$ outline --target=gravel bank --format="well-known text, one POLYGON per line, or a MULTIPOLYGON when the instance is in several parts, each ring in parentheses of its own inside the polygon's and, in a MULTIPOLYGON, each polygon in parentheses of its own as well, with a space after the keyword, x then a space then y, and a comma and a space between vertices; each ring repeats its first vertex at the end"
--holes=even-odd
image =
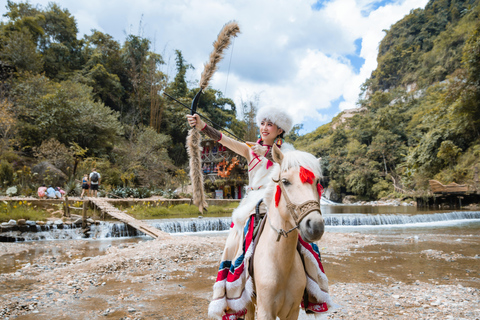
MULTIPOLYGON (((131 243, 118 243, 111 246, 100 256, 85 256, 77 246, 80 240, 36 243, 46 248, 45 253, 28 262, 19 261, 17 271, 0 274, 0 318, 5 319, 205 319, 212 286, 215 280, 217 266, 225 241, 225 236, 209 237, 175 236, 169 239, 131 243), (61 256, 55 255, 53 248, 59 248, 65 253, 61 256)), ((392 251, 386 251, 376 256, 371 253, 373 249, 388 248, 383 238, 373 235, 354 233, 327 233, 319 244, 327 275, 330 279, 330 292, 339 308, 324 318, 333 319, 480 319, 480 292, 478 286, 464 286, 452 276, 450 280, 420 277, 421 272, 405 270, 390 273, 385 271, 396 267, 398 263, 383 265, 375 261, 391 261, 392 251), (361 262, 373 255, 376 260, 368 262, 368 268, 361 262)), ((465 277, 478 277, 478 258, 475 254, 456 256, 450 252, 444 252, 440 245, 434 250, 418 254, 425 260, 424 268, 428 269, 435 264, 453 264, 461 261, 471 266, 465 277)), ((0 247, 0 257, 15 259, 32 249, 31 245, 23 243, 2 243, 0 247)), ((405 237, 404 244, 408 244, 411 238, 405 237)), ((304 314, 299 318, 308 319, 304 314)))

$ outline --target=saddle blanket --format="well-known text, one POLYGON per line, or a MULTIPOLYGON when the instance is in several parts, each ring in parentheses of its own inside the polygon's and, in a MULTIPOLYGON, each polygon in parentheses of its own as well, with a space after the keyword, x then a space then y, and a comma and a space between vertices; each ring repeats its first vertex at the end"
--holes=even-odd
MULTIPOLYGON (((257 236, 256 227, 261 223, 256 218, 254 213, 248 218, 243 230, 243 234, 237 235, 243 237, 243 242, 242 247, 237 249, 234 257, 230 257, 224 252, 214 287, 214 296, 209 308, 209 316, 215 318, 220 318, 225 310, 229 309, 237 312, 245 309, 254 294, 252 279, 248 273, 247 267, 254 250, 255 236, 257 236)), ((307 284, 306 288, 309 298, 308 304, 303 301, 301 306, 308 313, 318 313, 327 311, 333 303, 328 293, 328 280, 324 271, 318 246, 314 243, 307 243, 299 236, 297 249, 303 257, 305 270, 307 278, 307 284)), ((227 247, 229 242, 227 238, 227 247)))

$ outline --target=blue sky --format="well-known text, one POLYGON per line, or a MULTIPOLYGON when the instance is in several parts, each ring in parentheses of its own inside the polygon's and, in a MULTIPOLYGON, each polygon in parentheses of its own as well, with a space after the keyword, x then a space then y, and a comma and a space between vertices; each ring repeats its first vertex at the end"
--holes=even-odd
MULTIPOLYGON (((134 1, 116 0, 64 0, 56 2, 63 8, 67 8, 76 19, 79 30, 79 38, 95 29, 111 35, 122 43, 128 33, 149 38, 167 63, 161 68, 172 78, 175 74, 175 50, 181 50, 184 58, 196 68, 188 72, 187 79, 193 85, 200 79, 200 75, 212 49, 212 44, 223 25, 230 20, 237 20, 242 32, 235 40, 234 45, 226 54, 211 82, 211 86, 234 100, 237 105, 258 98, 259 106, 274 106, 285 110, 291 114, 295 123, 303 123, 301 134, 309 132, 326 123, 343 110, 356 107, 361 86, 375 68, 378 45, 384 35, 383 29, 387 29, 413 9, 426 6, 427 0, 387 0, 383 1, 351 0, 312 1, 298 0, 140 0, 134 1)), ((45 7, 51 0, 29 1, 45 7)), ((0 14, 5 14, 5 7, 0 7, 0 14)))

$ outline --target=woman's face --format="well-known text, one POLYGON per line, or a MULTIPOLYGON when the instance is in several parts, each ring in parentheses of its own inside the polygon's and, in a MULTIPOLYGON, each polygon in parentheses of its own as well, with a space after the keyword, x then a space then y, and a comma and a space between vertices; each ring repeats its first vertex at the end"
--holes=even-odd
POLYGON ((265 144, 270 145, 272 145, 274 141, 277 137, 279 135, 283 132, 283 130, 273 123, 270 121, 264 120, 261 122, 260 129, 260 133, 261 137, 265 144))

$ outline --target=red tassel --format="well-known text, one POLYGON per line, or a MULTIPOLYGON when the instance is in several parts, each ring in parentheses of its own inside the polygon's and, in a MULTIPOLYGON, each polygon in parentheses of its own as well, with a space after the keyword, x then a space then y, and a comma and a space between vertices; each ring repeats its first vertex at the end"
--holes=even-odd
POLYGON ((317 185, 317 189, 320 199, 324 190, 322 185, 319 183, 317 185))
POLYGON ((314 173, 313 172, 309 170, 304 168, 305 167, 300 167, 300 178, 303 184, 304 183, 309 182, 307 183, 312 184, 313 184, 315 177, 314 173))
POLYGON ((277 185, 277 187, 275 195, 275 205, 277 208, 280 200, 281 194, 281 190, 279 185, 277 185))

